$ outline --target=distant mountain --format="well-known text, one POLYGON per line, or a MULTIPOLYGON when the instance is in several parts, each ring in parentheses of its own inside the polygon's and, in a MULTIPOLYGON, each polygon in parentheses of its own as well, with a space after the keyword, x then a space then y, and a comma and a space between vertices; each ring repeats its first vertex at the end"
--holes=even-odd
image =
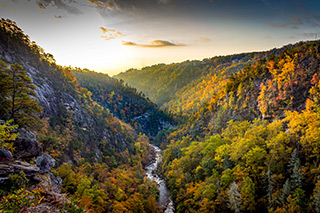
POLYGON ((71 72, 77 79, 81 86, 89 90, 92 94, 92 99, 109 110, 113 115, 127 123, 128 123, 139 132, 144 133, 149 136, 156 136, 159 131, 168 129, 176 124, 170 116, 162 111, 153 103, 140 92, 138 94, 137 89, 124 85, 123 81, 119 81, 116 79, 109 77, 108 75, 87 70, 73 69, 71 72))

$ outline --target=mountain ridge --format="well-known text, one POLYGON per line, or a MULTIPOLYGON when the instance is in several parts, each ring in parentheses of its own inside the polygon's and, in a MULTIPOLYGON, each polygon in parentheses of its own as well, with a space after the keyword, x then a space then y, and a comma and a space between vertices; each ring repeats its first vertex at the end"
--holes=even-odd
POLYGON ((209 87, 220 82, 225 80, 224 78, 231 74, 229 73, 237 72, 242 69, 246 65, 273 54, 274 55, 280 55, 284 50, 294 48, 296 44, 289 44, 279 48, 274 48, 267 51, 243 53, 223 56, 218 56, 201 60, 195 60, 169 64, 159 64, 139 69, 131 69, 125 72, 120 73, 114 76, 118 79, 122 79, 131 86, 136 88, 143 93, 162 108, 174 114, 181 114, 185 115, 196 112, 206 99, 208 102, 215 91, 205 90, 201 87, 207 87, 208 81, 201 85, 201 82, 207 78, 212 78, 209 87), (225 71, 225 75, 220 74, 225 71), (205 95, 198 92, 206 93, 205 95))

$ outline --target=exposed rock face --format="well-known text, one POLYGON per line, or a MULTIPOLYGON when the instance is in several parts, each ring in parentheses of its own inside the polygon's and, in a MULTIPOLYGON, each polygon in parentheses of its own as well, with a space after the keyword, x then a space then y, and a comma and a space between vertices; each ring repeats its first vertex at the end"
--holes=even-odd
POLYGON ((6 161, 8 162, 1 162, 0 165, 0 176, 2 177, 6 177, 10 174, 14 173, 17 174, 21 172, 19 171, 23 171, 27 176, 32 176, 38 173, 40 169, 35 165, 30 164, 25 162, 18 161, 10 162, 6 161))
POLYGON ((52 173, 49 173, 48 176, 50 177, 51 183, 51 190, 56 193, 61 193, 62 179, 59 177, 54 176, 52 173))
POLYGON ((18 130, 19 136, 15 141, 15 146, 14 157, 18 159, 25 158, 30 158, 39 156, 43 154, 42 148, 38 142, 35 135, 31 132, 23 128, 22 128, 18 130))
POLYGON ((0 149, 0 161, 3 160, 12 160, 13 157, 12 156, 11 152, 6 149, 0 149))
POLYGON ((51 170, 55 165, 55 159, 53 159, 50 155, 47 154, 37 157, 36 162, 37 167, 39 167, 40 171, 40 173, 44 173, 52 171, 51 170))
MULTIPOLYGON (((116 151, 124 151, 130 144, 130 143, 124 134, 117 134, 107 128, 101 131, 101 127, 97 125, 96 118, 90 113, 79 98, 78 93, 73 90, 73 86, 64 75, 62 69, 46 63, 34 58, 30 58, 20 51, 21 50, 12 49, 0 44, 0 60, 2 60, 9 64, 16 63, 20 64, 27 71, 27 75, 31 78, 33 83, 37 88, 36 92, 38 97, 36 97, 43 109, 42 113, 39 117, 49 117, 52 124, 56 126, 56 120, 59 124, 59 118, 67 114, 72 114, 72 119, 77 125, 81 125, 81 128, 76 130, 79 135, 81 134, 86 135, 88 139, 83 140, 85 146, 89 147, 94 152, 99 152, 97 143, 103 139, 105 135, 111 136, 109 148, 117 147, 116 151), (117 140, 116 141, 117 137, 122 137, 117 140), (121 143, 121 147, 117 145, 121 143), (86 133, 82 134, 84 130, 86 133), (57 83, 58 81, 63 83, 57 83)), ((33 133, 29 132, 24 129, 22 129, 19 137, 15 140, 16 144, 15 151, 13 154, 14 159, 20 159, 36 157, 42 155, 42 150, 33 133)), ((67 156, 67 159, 74 157, 72 156, 67 156)), ((86 153, 80 153, 85 157, 86 153)))
POLYGON ((133 118, 133 120, 137 120, 139 124, 139 127, 140 131, 145 132, 150 132, 151 136, 156 136, 160 130, 166 129, 165 130, 169 129, 174 126, 173 125, 172 122, 168 121, 161 117, 156 115, 154 115, 152 111, 148 111, 143 114, 139 116, 133 118), (156 129, 153 128, 156 127, 156 129))
POLYGON ((57 177, 51 173, 44 173, 42 174, 37 174, 35 177, 36 179, 41 180, 38 184, 34 185, 34 188, 37 188, 35 187, 46 189, 44 190, 56 193, 61 193, 62 179, 58 177, 57 177))

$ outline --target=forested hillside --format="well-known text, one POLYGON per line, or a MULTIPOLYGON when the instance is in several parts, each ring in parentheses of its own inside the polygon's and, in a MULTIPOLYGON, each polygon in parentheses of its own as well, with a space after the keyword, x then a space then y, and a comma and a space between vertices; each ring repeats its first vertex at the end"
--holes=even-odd
POLYGON ((92 94, 92 99, 109 110, 115 116, 129 124, 137 131, 144 133, 149 136, 156 136, 160 130, 169 129, 175 123, 171 117, 163 112, 140 92, 139 92, 134 88, 124 84, 124 82, 110 77, 108 75, 87 70, 73 69, 72 72, 82 87, 88 89, 92 94))
POLYGON ((141 91, 154 102, 164 109, 165 109, 174 114, 182 114, 186 116, 197 111, 205 101, 210 101, 212 95, 222 88, 231 73, 235 73, 241 70, 246 65, 251 64, 262 58, 269 56, 271 54, 278 55, 285 49, 292 48, 292 44, 280 49, 275 49, 265 52, 261 52, 245 53, 227 56, 221 56, 205 59, 201 61, 189 61, 167 65, 162 64, 146 67, 140 70, 132 69, 117 75, 115 77, 123 80, 131 86, 136 88, 141 91))
POLYGON ((319 151, 320 143, 318 134, 320 130, 319 100, 319 79, 320 41, 298 43, 292 48, 285 48, 278 56, 272 55, 245 66, 240 72, 230 74, 218 91, 214 93, 210 100, 202 105, 198 112, 194 113, 185 125, 181 126, 167 138, 170 143, 164 153, 164 161, 162 167, 175 201, 177 212, 316 212, 320 211, 319 194, 319 151))
POLYGON ((41 212, 45 211, 56 212, 60 209, 64 212, 121 212, 125 211, 140 212, 159 212, 156 201, 157 189, 155 184, 146 179, 143 168, 150 159, 149 139, 144 134, 139 134, 128 124, 113 116, 111 112, 92 99, 92 93, 81 86, 69 70, 56 64, 52 55, 47 53, 27 36, 15 23, 9 20, 1 19, 0 24, 0 118, 0 155, 1 159, 0 166, 0 212, 41 212))

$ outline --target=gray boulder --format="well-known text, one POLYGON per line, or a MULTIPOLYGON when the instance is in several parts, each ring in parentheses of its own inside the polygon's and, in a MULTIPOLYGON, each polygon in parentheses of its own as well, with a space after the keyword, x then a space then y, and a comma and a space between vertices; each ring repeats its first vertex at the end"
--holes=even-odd
POLYGON ((55 165, 55 159, 50 156, 51 155, 46 154, 38 157, 37 156, 36 163, 37 167, 39 167, 40 171, 40 173, 44 173, 52 171, 51 170, 55 165))
POLYGON ((19 135, 17 139, 15 141, 15 146, 14 157, 18 159, 29 158, 40 156, 43 154, 42 148, 37 140, 35 135, 31 132, 23 128, 19 128, 17 132, 19 133, 19 135))
POLYGON ((11 152, 9 151, 5 148, 4 149, 0 149, 0 161, 3 160, 5 161, 12 160, 13 157, 12 156, 11 152))
POLYGON ((15 161, 13 162, 1 162, 0 165, 0 177, 6 177, 10 174, 14 173, 17 174, 21 172, 19 171, 23 171, 27 176, 32 176, 36 175, 39 171, 40 170, 37 166, 24 162, 19 161, 15 161))

